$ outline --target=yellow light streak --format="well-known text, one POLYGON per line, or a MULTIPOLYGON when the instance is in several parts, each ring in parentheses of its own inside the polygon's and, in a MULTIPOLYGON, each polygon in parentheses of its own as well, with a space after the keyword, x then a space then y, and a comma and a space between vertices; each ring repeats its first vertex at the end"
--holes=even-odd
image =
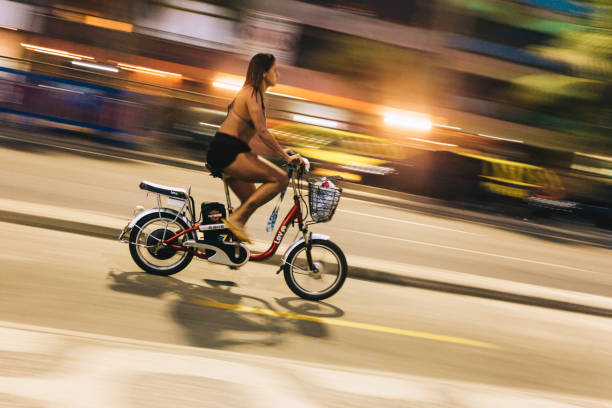
POLYGON ((17 28, 1 25, 0 24, 0 28, 14 31, 18 31, 18 29, 17 28))
POLYGON ((350 321, 333 318, 313 316, 272 310, 233 304, 228 304, 210 300, 196 299, 192 299, 188 302, 205 306, 241 312, 257 314, 290 319, 316 322, 325 324, 392 334, 451 343, 483 348, 492 349, 502 349, 502 347, 490 343, 464 338, 417 331, 364 323, 350 321))
POLYGON ((339 123, 335 121, 308 116, 296 114, 293 115, 293 120, 299 122, 320 126, 332 128, 337 128, 339 123))
POLYGON ((72 53, 66 51, 49 48, 34 45, 30 44, 22 43, 20 45, 29 50, 42 53, 60 56, 68 58, 71 58, 79 60, 83 59, 94 60, 94 58, 88 56, 72 53))
POLYGON ((323 176, 341 176, 345 180, 358 182, 362 180, 361 176, 357 174, 346 172, 337 171, 323 168, 316 168, 311 172, 323 176))
POLYGON ((421 142, 433 144, 447 146, 453 147, 457 147, 457 145, 456 144, 452 144, 440 142, 433 141, 419 138, 411 138, 409 139, 421 142))
POLYGON ((114 30, 128 32, 132 32, 133 28, 132 24, 117 21, 93 16, 85 16, 85 24, 91 25, 114 30))
POLYGON ((482 178, 485 178, 494 181, 505 183, 513 184, 517 186, 530 187, 539 187, 539 185, 535 184, 527 183, 516 180, 510 179, 511 178, 495 177, 491 176, 481 175, 482 178))
POLYGON ((137 72, 145 73, 158 76, 170 76, 179 78, 182 77, 182 74, 168 72, 154 69, 145 67, 122 63, 116 63, 122 69, 137 72))
POLYGON ((367 166, 380 166, 388 163, 388 161, 376 158, 357 155, 343 152, 300 146, 295 146, 291 148, 304 156, 322 161, 343 165, 347 163, 353 163, 354 165, 367 166))

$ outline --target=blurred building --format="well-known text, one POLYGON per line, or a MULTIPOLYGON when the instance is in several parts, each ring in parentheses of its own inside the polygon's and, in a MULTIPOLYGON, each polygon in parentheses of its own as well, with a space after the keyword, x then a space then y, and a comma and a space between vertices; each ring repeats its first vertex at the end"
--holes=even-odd
MULTIPOLYGON (((131 70, 129 78, 200 92, 211 91, 206 85, 217 72, 243 76, 246 59, 255 52, 265 50, 273 52, 285 66, 282 83, 301 96, 306 90, 325 94, 314 100, 381 115, 387 107, 430 115, 433 121, 483 134, 527 141, 531 143, 569 147, 577 141, 571 135, 584 133, 584 127, 558 109, 578 101, 591 105, 602 102, 599 97, 589 98, 589 89, 609 97, 609 86, 581 71, 581 80, 574 80, 577 68, 568 61, 538 51, 570 32, 582 30, 598 13, 596 7, 565 0, 534 1, 486 0, 466 2, 455 0, 321 0, 303 1, 241 0, 204 2, 191 0, 75 1, 1 1, 0 25, 21 30, 13 34, 3 30, 1 55, 58 62, 55 58, 21 47, 22 43, 92 55, 97 62, 114 64, 121 63, 182 75, 155 78, 151 72, 131 70), (556 82, 569 78, 569 96, 554 87, 556 82), (536 89, 542 100, 534 100, 532 87, 549 81, 547 90, 536 89), (341 103, 336 96, 367 103, 341 103)), ((596 126, 585 130, 593 135, 594 148, 605 146, 596 126)))
POLYGON ((443 195, 454 185, 472 194, 475 183, 514 197, 526 197, 525 186, 532 190, 546 183, 564 188, 544 167, 606 177, 607 155, 611 155, 611 64, 610 5, 603 1, 578 2, 567 0, 365 0, 237 0, 215 1, 175 0, 100 0, 18 1, 0 0, 0 92, 3 110, 113 134, 117 139, 170 136, 188 141, 210 139, 223 117, 226 106, 242 83, 248 60, 255 52, 274 52, 281 66, 281 83, 268 94, 267 113, 280 140, 313 152, 322 146, 335 154, 323 156, 330 167, 384 177, 385 183, 407 187, 405 172, 418 166, 424 186, 409 186, 419 191, 429 190, 434 180, 448 179, 434 190, 443 195), (603 157, 597 166, 577 165, 575 152, 603 157))

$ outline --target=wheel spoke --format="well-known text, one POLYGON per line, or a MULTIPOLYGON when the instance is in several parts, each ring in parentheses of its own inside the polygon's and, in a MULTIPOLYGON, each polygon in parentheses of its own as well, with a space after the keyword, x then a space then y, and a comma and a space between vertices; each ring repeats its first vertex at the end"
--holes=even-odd
POLYGON ((288 265, 285 275, 288 284, 293 291, 300 296, 308 299, 317 300, 323 299, 336 292, 343 283, 346 275, 346 264, 343 257, 342 262, 335 249, 326 243, 313 243, 311 247, 311 261, 316 267, 316 273, 308 267, 309 263, 306 254, 306 246, 298 247, 290 256, 286 265, 288 265))
POLYGON ((297 270, 295 273, 307 275, 311 273, 311 271, 302 268, 294 264, 293 264, 286 262, 285 264, 289 265, 293 268, 295 268, 299 269, 299 273, 297 270))
POLYGON ((175 235, 174 229, 181 231, 186 229, 176 221, 160 218, 155 218, 138 228, 138 234, 135 240, 134 244, 140 259, 148 266, 153 269, 160 270, 170 269, 181 263, 188 254, 188 252, 175 250, 165 245, 159 246, 165 241, 158 236, 165 237, 175 235), (159 236, 153 235, 154 233, 159 236))

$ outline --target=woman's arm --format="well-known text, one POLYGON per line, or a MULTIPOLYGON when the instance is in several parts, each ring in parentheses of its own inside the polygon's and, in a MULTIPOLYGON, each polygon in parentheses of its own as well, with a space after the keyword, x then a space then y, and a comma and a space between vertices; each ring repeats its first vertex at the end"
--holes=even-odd
POLYGON ((247 101, 247 107, 250 117, 254 124, 257 133, 264 144, 287 162, 295 160, 296 156, 289 156, 286 151, 286 149, 283 149, 274 136, 269 132, 267 128, 264 114, 261 107, 261 96, 257 93, 254 95, 249 95, 247 101))

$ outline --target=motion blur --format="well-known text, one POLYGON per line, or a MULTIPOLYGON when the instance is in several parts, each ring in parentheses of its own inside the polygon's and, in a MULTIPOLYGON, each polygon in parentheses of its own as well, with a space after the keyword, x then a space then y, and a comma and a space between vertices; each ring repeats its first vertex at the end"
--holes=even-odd
MULTIPOLYGON (((513 1, 490 2, 436 1, 229 1, 210 2, 188 1, 40 1, 18 2, 1 0, 2 48, 0 94, 1 119, 10 126, 50 131, 61 130, 130 148, 200 160, 235 91, 242 85, 246 62, 255 52, 268 51, 277 55, 283 74, 281 83, 267 94, 269 126, 283 144, 314 160, 320 174, 339 174, 354 182, 466 203, 481 203, 490 211, 512 211, 520 216, 568 217, 610 228, 612 157, 610 98, 610 6, 605 1, 585 3, 513 1)), ((257 152, 270 153, 259 143, 257 152)))
MULTIPOLYGON (((604 407, 612 402, 612 252, 612 2, 608 0, 0 0, 0 222, 5 238, 0 255, 0 406, 103 407, 177 406, 272 407, 604 407), (217 227, 213 240, 229 254, 222 262, 202 262, 216 246, 204 246, 189 228, 201 221, 195 213, 186 224, 176 217, 190 197, 192 210, 226 215, 223 181, 211 178, 205 166, 207 149, 241 86, 251 56, 262 52, 274 54, 281 80, 264 94, 267 127, 281 144, 311 161, 312 170, 296 188, 302 193, 262 205, 248 222, 254 245, 226 243, 227 231, 217 227), (322 286, 328 259, 340 265, 335 291, 306 297, 273 271, 310 272, 322 286), (338 191, 332 209, 295 244, 302 214, 314 214, 312 174, 338 191), (139 269, 116 239, 134 231, 133 252, 142 254, 139 269), (168 227, 186 240, 174 252, 165 252, 168 227), (190 257, 175 264, 159 273, 146 261, 168 263, 188 253, 190 257), (263 230, 279 214, 288 214, 274 236, 263 230), (271 264, 247 262, 250 253, 271 264)), ((249 146, 256 154, 280 164, 276 156, 256 136, 249 146)), ((214 230, 218 218, 197 232, 214 230)))

